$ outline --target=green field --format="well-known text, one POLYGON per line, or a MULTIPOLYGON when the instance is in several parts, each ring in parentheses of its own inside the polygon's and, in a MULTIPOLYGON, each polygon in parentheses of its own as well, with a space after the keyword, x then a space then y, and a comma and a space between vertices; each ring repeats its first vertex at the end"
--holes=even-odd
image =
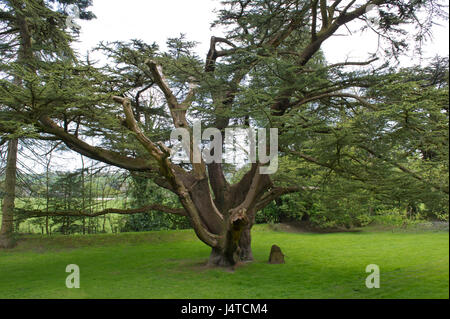
POLYGON ((255 262, 240 266, 235 270, 204 267, 210 249, 199 241, 191 230, 73 236, 54 236, 50 237, 33 235, 23 238, 14 250, 0 251, 0 298, 449 298, 449 232, 400 232, 365 230, 358 232, 325 234, 277 232, 267 225, 256 225, 253 232, 253 246, 255 262), (378 264, 381 272, 381 288, 368 290, 365 285, 365 269, 368 264, 378 264), (65 269, 67 264, 76 264, 80 267, 81 289, 68 289, 65 285, 66 275, 65 269), (269 250, 272 244, 279 244, 286 256, 286 264, 280 265, 267 264, 269 250))

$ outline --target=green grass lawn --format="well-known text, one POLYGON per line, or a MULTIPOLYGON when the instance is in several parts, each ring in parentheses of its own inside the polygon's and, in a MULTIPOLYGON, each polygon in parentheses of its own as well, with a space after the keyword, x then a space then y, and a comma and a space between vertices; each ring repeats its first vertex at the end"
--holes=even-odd
POLYGON ((212 269, 204 267, 210 249, 199 241, 191 230, 75 236, 32 236, 24 238, 14 250, 0 251, 0 298, 449 298, 449 232, 419 232, 365 231, 354 233, 315 234, 309 233, 289 233, 271 230, 267 225, 256 225, 253 232, 253 247, 255 262, 238 267, 235 271, 224 269, 212 269), (365 285, 365 269, 368 264, 378 264, 381 271, 381 288, 368 290, 365 285), (66 274, 65 269, 67 264, 76 264, 80 266, 81 289, 69 289, 65 287, 66 274), (267 263, 269 251, 272 244, 279 244, 286 256, 286 265, 271 265, 267 263))

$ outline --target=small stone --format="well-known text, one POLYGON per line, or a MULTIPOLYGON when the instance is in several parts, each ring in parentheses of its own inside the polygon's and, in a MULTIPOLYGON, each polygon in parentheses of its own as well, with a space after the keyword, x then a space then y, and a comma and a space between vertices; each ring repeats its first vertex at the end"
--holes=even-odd
POLYGON ((283 264, 285 263, 284 256, 285 256, 282 252, 280 247, 276 245, 272 245, 269 258, 269 263, 272 264, 283 264))

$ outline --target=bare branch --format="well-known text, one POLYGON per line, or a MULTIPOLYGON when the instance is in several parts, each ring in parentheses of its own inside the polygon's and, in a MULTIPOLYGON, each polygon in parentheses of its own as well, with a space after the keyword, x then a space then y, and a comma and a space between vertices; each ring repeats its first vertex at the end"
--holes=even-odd
POLYGON ((195 96, 196 90, 198 87, 199 86, 195 83, 195 79, 191 78, 191 82, 189 84, 189 90, 184 100, 181 104, 186 107, 186 108, 190 106, 195 96))
POLYGON ((259 200, 256 205, 256 210, 258 211, 262 209, 272 202, 274 200, 275 200, 283 195, 291 193, 295 193, 301 191, 303 188, 295 186, 291 187, 276 187, 272 188, 269 192, 265 193, 259 200))
POLYGON ((126 118, 126 123, 128 128, 133 132, 134 132, 137 139, 145 149, 149 152, 151 156, 157 160, 161 160, 164 155, 154 143, 144 135, 142 131, 139 127, 133 114, 131 107, 131 103, 129 99, 117 96, 113 96, 114 101, 122 104, 126 118))
POLYGON ((215 68, 215 63, 217 58, 231 54, 235 52, 237 48, 232 42, 227 39, 219 37, 212 36, 210 40, 210 46, 206 59, 205 68, 205 72, 213 72, 215 68), (225 50, 219 51, 216 50, 216 44, 221 42, 225 43, 232 47, 234 49, 229 50, 225 50))
POLYGON ((80 211, 59 211, 49 212, 38 210, 19 210, 23 213, 26 214, 26 218, 42 217, 49 216, 53 216, 88 217, 95 217, 110 214, 132 215, 133 214, 144 213, 150 211, 158 211, 166 213, 171 214, 182 216, 188 216, 186 212, 183 208, 175 208, 162 205, 158 204, 151 204, 139 208, 133 209, 116 209, 112 208, 92 213, 80 211))
POLYGON ((39 120, 40 127, 43 132, 57 136, 61 140, 70 148, 79 153, 93 159, 122 168, 132 171, 153 171, 154 169, 150 161, 144 159, 128 157, 116 152, 103 149, 99 147, 95 147, 83 141, 71 134, 65 131, 47 116, 43 115, 39 120))
POLYGON ((154 78, 154 80, 165 96, 168 103, 171 108, 176 108, 180 105, 179 104, 175 96, 169 87, 168 83, 162 71, 162 67, 158 65, 155 61, 148 59, 145 63, 147 64, 154 78))
POLYGON ((320 0, 320 8, 322 21, 322 25, 321 30, 325 30, 328 26, 329 25, 327 7, 327 0, 320 0))
POLYGON ((316 40, 317 34, 317 29, 316 31, 317 25, 317 10, 318 0, 313 0, 312 5, 312 9, 311 7, 312 13, 312 18, 311 33, 311 37, 312 41, 316 40))
POLYGON ((370 103, 364 98, 360 96, 353 94, 350 93, 336 92, 335 93, 331 92, 332 93, 327 93, 319 94, 315 96, 307 97, 299 101, 294 102, 289 106, 292 107, 297 107, 306 103, 324 98, 340 97, 343 98, 352 98, 356 100, 362 104, 364 106, 372 110, 377 110, 376 106, 370 103))
POLYGON ((379 58, 376 57, 368 61, 360 62, 343 62, 329 65, 327 68, 333 68, 343 66, 361 66, 368 65, 379 59, 379 58))

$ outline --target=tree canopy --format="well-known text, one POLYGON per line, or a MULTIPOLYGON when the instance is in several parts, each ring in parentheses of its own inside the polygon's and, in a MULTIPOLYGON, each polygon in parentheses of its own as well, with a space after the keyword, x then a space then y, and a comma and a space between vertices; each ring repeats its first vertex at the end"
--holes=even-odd
MULTIPOLYGON (((366 198, 397 201, 412 205, 425 204, 433 211, 445 212, 448 195, 448 58, 438 58, 427 68, 399 69, 381 61, 398 57, 408 47, 406 26, 416 26, 415 44, 427 39, 435 15, 445 16, 442 4, 433 0, 372 1, 226 0, 213 25, 226 29, 225 36, 211 37, 209 53, 203 59, 194 53, 195 44, 183 36, 167 40, 168 51, 161 51, 156 43, 147 44, 142 41, 103 43, 96 49, 105 53, 110 62, 105 68, 96 67, 88 60, 59 58, 46 51, 28 67, 9 60, 2 61, 3 79, 0 84, 0 131, 11 136, 61 140, 72 150, 96 160, 131 171, 142 178, 147 178, 177 196, 183 210, 160 206, 159 210, 188 217, 199 239, 213 248, 210 263, 221 265, 252 259, 250 232, 256 213, 283 195, 328 189, 329 185, 340 186, 332 189, 341 196, 358 188, 366 198), (183 128, 191 132, 194 122, 201 120, 203 128, 213 127, 223 131, 230 127, 277 128, 279 133, 279 171, 273 175, 261 174, 259 160, 246 166, 192 161, 193 150, 203 146, 191 138, 188 148, 191 152, 190 165, 172 161, 170 132, 175 128, 183 128), (321 51, 322 44, 339 31, 350 26, 368 28, 380 36, 382 52, 363 61, 345 61, 333 64, 327 62, 321 51), (235 170, 240 170, 238 180, 230 178, 235 170), (13 77, 20 77, 24 83, 14 83, 13 77), (374 13, 379 16, 375 20, 368 15, 374 13)), ((28 30, 30 39, 54 40, 63 56, 67 56, 68 33, 59 28, 47 28, 65 17, 49 8, 53 2, 23 1, 21 11, 35 23, 28 30), (42 3, 47 16, 29 14, 34 3, 42 3)), ((0 13, 7 30, 14 28, 9 23, 10 7, 0 13)), ((90 3, 81 1, 80 5, 85 9, 90 3)))

